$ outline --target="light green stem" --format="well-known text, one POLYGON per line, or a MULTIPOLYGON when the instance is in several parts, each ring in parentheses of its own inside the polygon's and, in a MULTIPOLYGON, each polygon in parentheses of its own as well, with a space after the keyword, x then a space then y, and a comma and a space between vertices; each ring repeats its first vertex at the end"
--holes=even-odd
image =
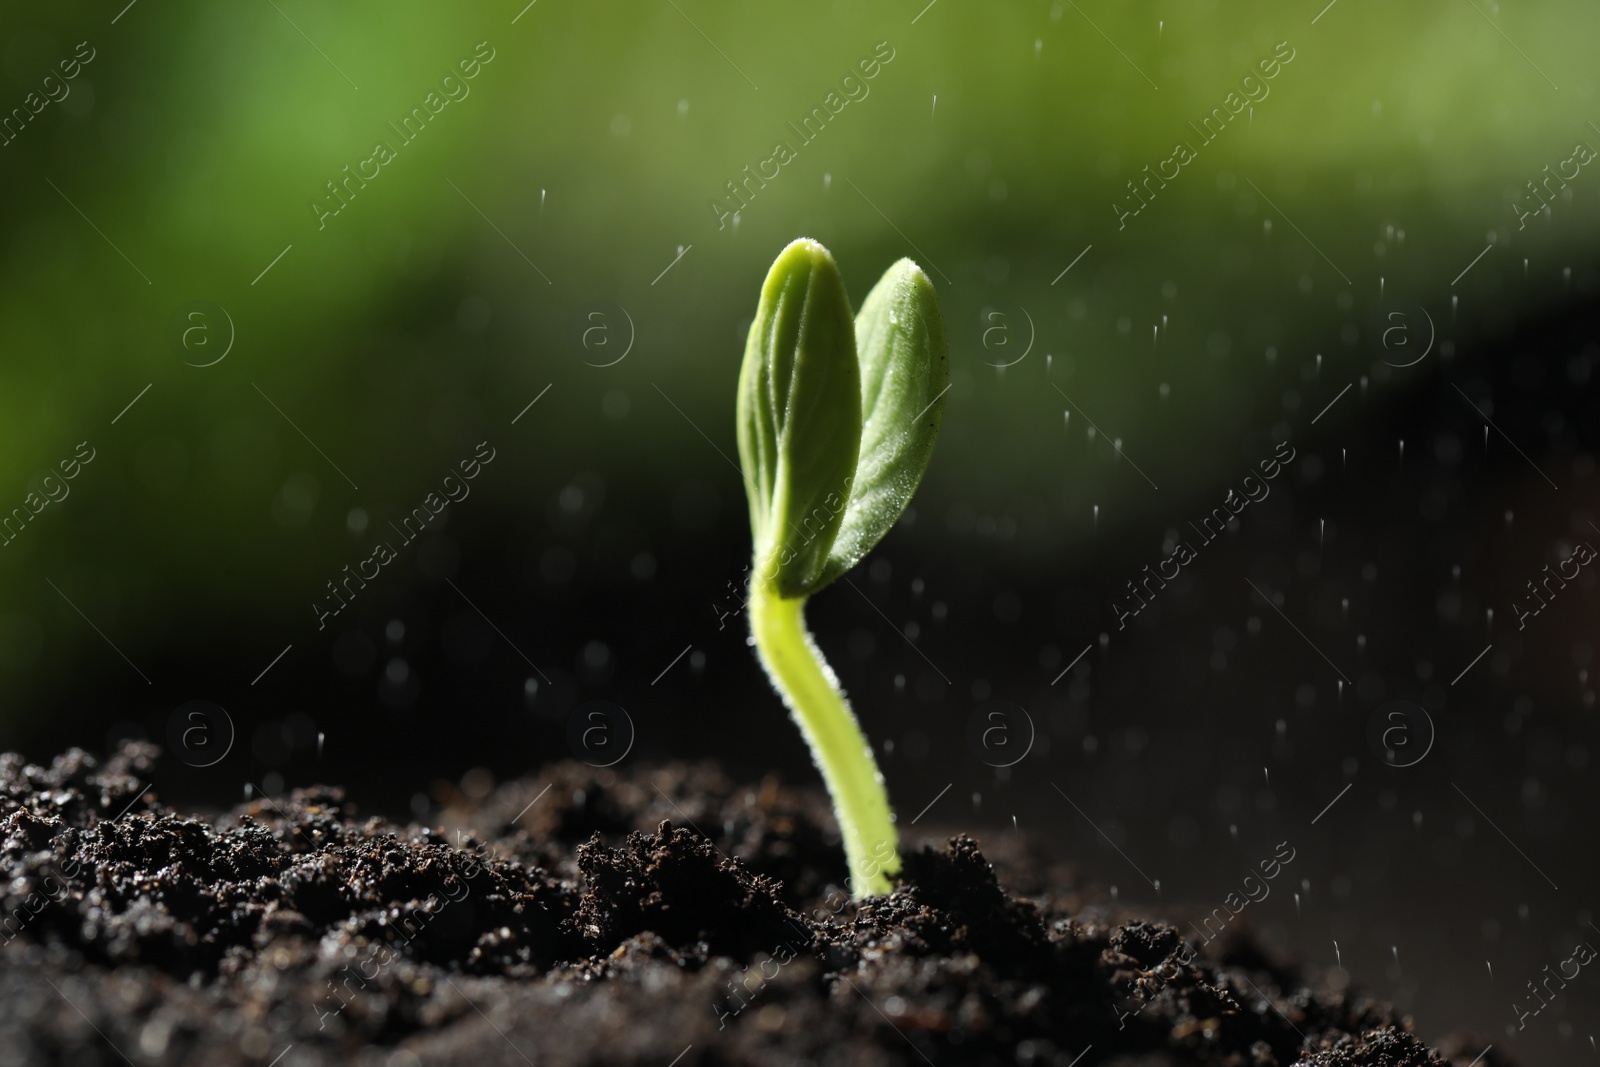
POLYGON ((785 598, 758 577, 753 582, 749 607, 752 632, 760 659, 799 727, 824 778, 838 817, 849 869, 852 894, 858 899, 891 891, 890 878, 900 870, 896 833, 881 772, 837 679, 803 624, 804 598, 785 598))

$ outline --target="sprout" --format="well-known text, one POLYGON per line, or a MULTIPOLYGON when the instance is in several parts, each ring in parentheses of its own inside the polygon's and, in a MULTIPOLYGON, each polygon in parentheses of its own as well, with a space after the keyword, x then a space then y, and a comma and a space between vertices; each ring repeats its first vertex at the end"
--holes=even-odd
POLYGON ((737 397, 738 442, 749 502, 754 551, 749 602, 752 637, 762 663, 798 725, 835 803, 855 897, 887 892, 900 867, 896 832, 881 774, 842 689, 803 624, 805 599, 851 569, 879 542, 901 515, 926 470, 941 422, 948 373, 946 336, 931 282, 915 264, 904 258, 887 270, 853 319, 837 265, 822 244, 803 238, 784 248, 767 275, 746 348, 737 397))

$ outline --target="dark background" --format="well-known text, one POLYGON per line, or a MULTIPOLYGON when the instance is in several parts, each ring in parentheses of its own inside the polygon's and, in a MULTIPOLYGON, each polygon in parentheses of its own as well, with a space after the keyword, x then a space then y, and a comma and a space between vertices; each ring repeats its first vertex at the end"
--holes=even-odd
POLYGON ((316 782, 339 782, 366 809, 423 815, 472 768, 512 777, 552 760, 716 758, 737 778, 816 776, 750 652, 735 596, 750 545, 733 437, 733 384, 761 277, 783 243, 804 233, 830 245, 856 300, 898 255, 924 262, 945 301, 953 370, 943 438, 911 512, 858 571, 814 599, 807 617, 875 742, 902 824, 1033 834, 1135 903, 1210 911, 1284 841, 1296 858, 1246 917, 1274 946, 1402 1005, 1429 1039, 1468 1026, 1527 1063, 1588 1063, 1600 977, 1586 971, 1520 1032, 1512 1002, 1595 931, 1593 566, 1520 630, 1512 605, 1541 570, 1600 540, 1594 495, 1598 178, 1588 166, 1520 229, 1514 203, 1593 131, 1595 12, 1574 2, 1525 11, 1462 3, 1211 4, 839 5, 782 12, 709 4, 479 6, 453 13, 375 5, 211 7, 143 2, 0 15, 3 105, 22 101, 84 39, 96 57, 0 154, 5 254, 0 485, 16 505, 83 439, 96 459, 0 553, 0 744, 39 759, 136 735, 170 746, 157 787, 166 801, 215 806, 316 782), (1262 99, 1121 230, 1112 202, 1282 40, 1296 50, 1262 99), (485 439, 496 457, 426 533, 321 631, 311 602, 485 439), (308 202, 483 40, 495 59, 322 230, 308 202), (708 204, 882 40, 895 57, 726 229, 708 204), (1285 439, 1296 460, 1124 630, 1111 603, 1285 439))

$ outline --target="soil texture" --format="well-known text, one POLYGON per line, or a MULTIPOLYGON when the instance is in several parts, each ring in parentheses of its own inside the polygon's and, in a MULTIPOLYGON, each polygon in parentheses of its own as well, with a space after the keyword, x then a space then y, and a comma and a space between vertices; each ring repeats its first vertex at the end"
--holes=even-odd
MULTIPOLYGON (((364 814, 336 788, 318 787, 250 801, 224 813, 180 814, 159 801, 157 749, 132 743, 104 762, 73 749, 45 767, 0 755, 0 1067, 42 1064, 224 1065, 618 1065, 882 1065, 1325 1067, 1465 1067, 1488 1042, 1466 1035, 1431 1048, 1384 1004, 1270 957, 1245 935, 1198 946, 1168 922, 1128 914, 1016 833, 998 834, 987 857, 971 837, 924 835, 904 842, 904 873, 893 895, 851 903, 837 833, 820 787, 732 783, 710 764, 607 770, 566 763, 497 787, 479 777, 438 788, 435 825, 404 825, 364 814)), ((1491 1050, 1483 1067, 1509 1063, 1491 1050)))

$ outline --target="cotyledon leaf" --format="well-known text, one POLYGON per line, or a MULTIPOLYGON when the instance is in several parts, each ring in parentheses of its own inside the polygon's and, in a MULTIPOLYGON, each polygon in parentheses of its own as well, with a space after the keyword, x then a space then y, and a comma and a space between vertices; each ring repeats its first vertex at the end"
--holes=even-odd
POLYGON ((816 589, 847 572, 876 546, 902 514, 920 482, 931 457, 942 421, 944 395, 948 387, 948 343, 932 282, 914 262, 904 258, 887 270, 864 302, 854 324, 860 368, 862 432, 854 482, 842 522, 816 589))
POLYGON ((747 342, 738 395, 738 443, 749 496, 757 578, 773 583, 783 597, 802 597, 815 590, 847 508, 860 449, 862 396, 855 327, 841 277, 830 253, 820 243, 802 238, 784 248, 768 273, 747 342))

